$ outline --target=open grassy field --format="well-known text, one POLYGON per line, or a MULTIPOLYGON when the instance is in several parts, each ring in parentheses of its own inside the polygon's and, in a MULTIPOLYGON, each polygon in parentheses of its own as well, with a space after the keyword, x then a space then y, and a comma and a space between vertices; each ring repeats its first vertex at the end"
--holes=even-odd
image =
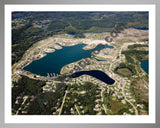
POLYGON ((117 73, 123 76, 131 76, 132 74, 132 72, 127 68, 119 68, 117 71, 117 73))

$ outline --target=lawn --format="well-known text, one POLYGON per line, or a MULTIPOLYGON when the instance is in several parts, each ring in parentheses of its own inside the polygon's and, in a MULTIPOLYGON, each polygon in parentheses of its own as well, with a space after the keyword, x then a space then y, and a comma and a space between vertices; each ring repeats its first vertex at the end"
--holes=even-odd
POLYGON ((127 68, 119 68, 117 71, 117 73, 123 76, 128 77, 126 76, 131 76, 132 74, 132 72, 127 68))

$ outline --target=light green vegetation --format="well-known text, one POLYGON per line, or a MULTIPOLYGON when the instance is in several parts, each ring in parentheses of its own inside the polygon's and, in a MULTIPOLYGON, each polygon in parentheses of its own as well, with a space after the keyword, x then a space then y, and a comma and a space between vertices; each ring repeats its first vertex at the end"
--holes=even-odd
POLYGON ((127 68, 121 68, 117 70, 117 73, 121 75, 126 77, 127 76, 131 76, 132 74, 132 72, 127 68))

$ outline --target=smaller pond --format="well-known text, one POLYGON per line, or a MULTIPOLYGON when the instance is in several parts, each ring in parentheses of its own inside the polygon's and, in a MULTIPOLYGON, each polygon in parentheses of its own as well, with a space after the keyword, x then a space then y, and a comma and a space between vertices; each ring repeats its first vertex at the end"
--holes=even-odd
POLYGON ((30 16, 27 14, 15 14, 17 15, 14 14, 13 16, 14 18, 23 17, 30 16))
POLYGON ((71 35, 75 35, 77 33, 73 32, 68 33, 71 35))
POLYGON ((78 77, 82 75, 89 75, 94 77, 102 81, 107 84, 111 85, 114 84, 115 80, 114 80, 111 78, 105 73, 99 70, 92 70, 88 71, 80 71, 72 74, 70 77, 74 78, 78 77))
POLYGON ((148 74, 149 74, 149 60, 144 60, 142 61, 141 62, 141 66, 144 71, 148 74))
POLYGON ((142 30, 149 30, 149 28, 137 28, 135 29, 142 30))

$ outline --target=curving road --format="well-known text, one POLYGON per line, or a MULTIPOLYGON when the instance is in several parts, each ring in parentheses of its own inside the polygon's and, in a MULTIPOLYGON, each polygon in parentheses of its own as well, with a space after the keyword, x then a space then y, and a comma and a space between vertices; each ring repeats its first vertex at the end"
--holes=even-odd
MULTIPOLYGON (((122 88, 122 93, 125 100, 133 107, 135 111, 135 115, 138 115, 138 111, 134 105, 132 104, 134 103, 132 103, 127 99, 125 95, 124 90, 126 83, 126 82, 125 80, 122 88)), ((122 83, 123 83, 123 82, 122 81, 122 83)))

